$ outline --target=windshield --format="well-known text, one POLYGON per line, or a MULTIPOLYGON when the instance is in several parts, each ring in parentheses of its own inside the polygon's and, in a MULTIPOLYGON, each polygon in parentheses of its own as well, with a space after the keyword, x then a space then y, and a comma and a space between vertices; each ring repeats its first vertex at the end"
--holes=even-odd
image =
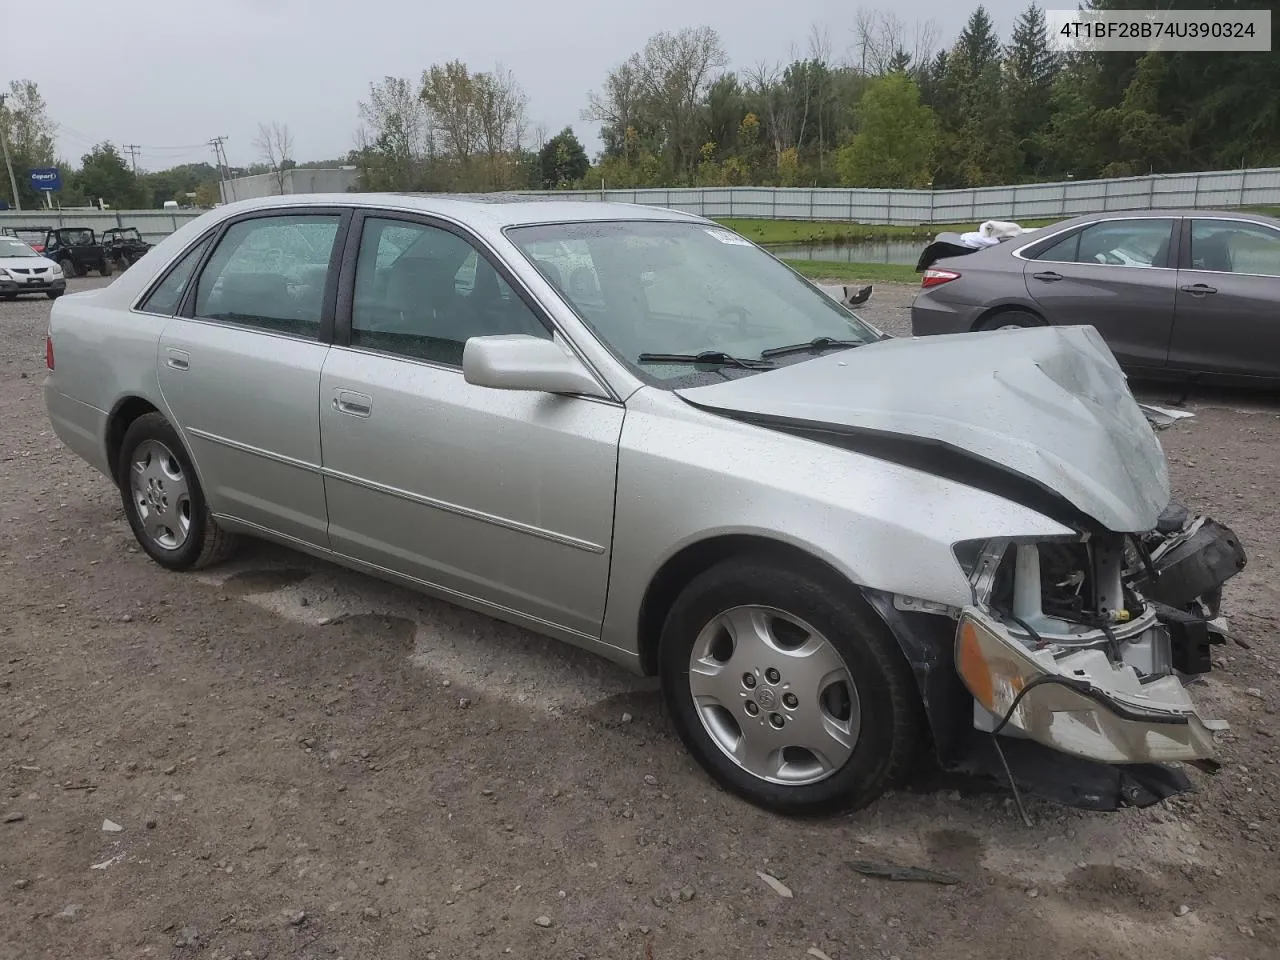
POLYGON ((644 380, 672 389, 730 375, 739 376, 813 356, 804 353, 774 358, 758 366, 714 369, 692 362, 642 362, 642 354, 696 355, 710 351, 741 359, 760 361, 762 351, 825 338, 857 344, 875 341, 880 337, 834 299, 737 234, 710 224, 672 221, 633 221, 625 222, 584 222, 509 228, 506 235, 564 296, 582 320, 644 380))
POLYGON ((22 241, 9 237, 0 237, 0 258, 7 257, 35 257, 39 255, 32 248, 22 241))

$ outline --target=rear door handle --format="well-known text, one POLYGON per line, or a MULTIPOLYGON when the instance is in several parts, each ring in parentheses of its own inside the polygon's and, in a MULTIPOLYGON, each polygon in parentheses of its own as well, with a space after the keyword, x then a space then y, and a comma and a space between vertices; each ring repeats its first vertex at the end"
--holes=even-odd
POLYGON ((1197 283, 1191 285, 1181 286, 1179 290, 1197 296, 1201 296, 1209 294, 1215 294, 1218 288, 1202 283, 1197 283))
POLYGON ((1041 272, 1035 273, 1031 276, 1036 279, 1047 282, 1055 282, 1063 279, 1062 275, 1056 272, 1050 271, 1041 272))
POLYGON ((173 369, 182 371, 189 370, 190 355, 185 351, 173 348, 167 348, 166 365, 173 369))
POLYGON ((352 416, 366 418, 371 415, 372 403, 372 398, 367 395, 343 389, 339 389, 335 391, 333 402, 334 407, 338 412, 352 416))

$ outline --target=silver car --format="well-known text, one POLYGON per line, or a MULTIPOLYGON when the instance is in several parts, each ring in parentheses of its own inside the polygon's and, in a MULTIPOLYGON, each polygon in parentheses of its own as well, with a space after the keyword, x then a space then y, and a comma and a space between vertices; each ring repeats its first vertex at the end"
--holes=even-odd
POLYGON ((203 567, 227 556, 241 537, 260 537, 410 586, 591 650, 661 682, 674 724, 694 756, 723 786, 773 811, 799 813, 865 805, 906 774, 926 749, 943 767, 996 775, 1015 786, 1094 808, 1153 802, 1190 785, 1167 761, 1205 762, 1214 747, 1179 675, 1208 670, 1208 644, 1220 642, 1219 585, 1245 562, 1233 533, 1173 505, 1162 451, 1109 350, 1091 328, 1043 328, 919 340, 888 338, 757 246, 709 220, 672 211, 606 203, 348 194, 276 197, 229 204, 182 226, 109 287, 62 297, 51 311, 45 400, 61 441, 118 485, 130 525, 148 555, 173 571, 203 567))

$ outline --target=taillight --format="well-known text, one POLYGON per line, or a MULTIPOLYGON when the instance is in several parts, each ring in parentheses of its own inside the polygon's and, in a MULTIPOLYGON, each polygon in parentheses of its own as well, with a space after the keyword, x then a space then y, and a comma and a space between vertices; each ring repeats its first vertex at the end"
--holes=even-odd
POLYGON ((962 274, 948 270, 929 268, 924 271, 922 279, 922 288, 928 288, 935 287, 959 278, 962 274))
POLYGON ((51 335, 47 335, 46 340, 46 363, 47 369, 51 371, 54 370, 54 349, 51 335))

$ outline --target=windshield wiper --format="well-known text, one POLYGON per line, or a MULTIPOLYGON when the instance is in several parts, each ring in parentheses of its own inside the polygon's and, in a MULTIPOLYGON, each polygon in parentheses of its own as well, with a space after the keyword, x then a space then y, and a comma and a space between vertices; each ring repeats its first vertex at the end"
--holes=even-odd
POLYGON ((708 350, 696 354, 666 353, 641 353, 637 359, 639 363, 677 363, 710 364, 724 366, 735 366, 750 369, 771 369, 774 365, 765 359, 748 359, 736 357, 721 351, 708 350))
POLYGON ((770 348, 762 351, 760 355, 762 359, 802 352, 817 352, 823 350, 837 348, 849 348, 861 346, 866 341, 856 340, 844 340, 823 336, 806 342, 770 348))

